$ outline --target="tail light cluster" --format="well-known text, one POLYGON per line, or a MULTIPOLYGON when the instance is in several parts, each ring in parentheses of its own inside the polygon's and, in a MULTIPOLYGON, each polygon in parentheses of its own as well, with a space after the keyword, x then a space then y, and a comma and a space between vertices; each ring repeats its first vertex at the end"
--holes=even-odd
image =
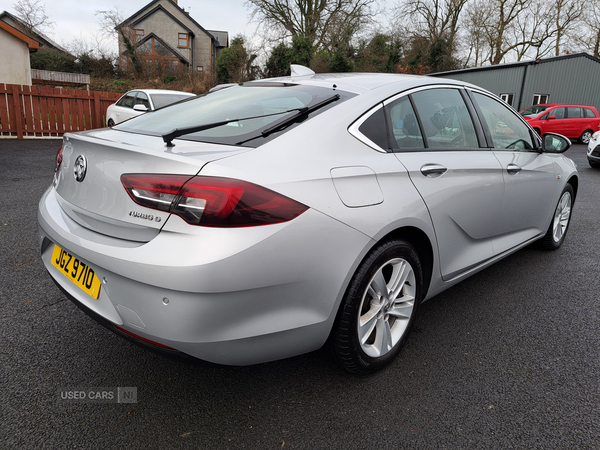
POLYGON ((308 207, 289 198, 265 188, 248 182, 226 178, 182 175, 154 174, 123 174, 120 180, 133 201, 142 206, 179 215, 189 224, 210 227, 247 227, 285 222, 293 219, 306 211, 308 207))

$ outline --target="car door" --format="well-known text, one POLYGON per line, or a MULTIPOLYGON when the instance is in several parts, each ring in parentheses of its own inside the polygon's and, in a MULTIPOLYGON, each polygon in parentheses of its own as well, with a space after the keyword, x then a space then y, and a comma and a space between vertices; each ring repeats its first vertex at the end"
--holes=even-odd
POLYGON ((129 119, 135 100, 136 91, 132 91, 125 94, 115 105, 115 112, 116 118, 115 123, 119 123, 129 119))
POLYGON ((540 120, 542 122, 541 133, 552 132, 562 134, 568 137, 573 137, 572 135, 570 136, 567 130, 568 128, 568 121, 566 118, 566 108, 562 107, 552 109, 546 113, 544 115, 540 120), (555 118, 550 119, 549 116, 555 116, 555 118))
POLYGON ((497 234, 493 241, 494 253, 501 253, 546 232, 549 221, 549 215, 553 212, 555 195, 548 195, 561 186, 556 177, 553 160, 557 156, 538 152, 538 143, 523 120, 501 102, 484 93, 472 92, 472 96, 486 131, 493 147, 493 152, 500 163, 504 180, 504 193, 501 210, 501 215, 495 230, 497 234), (498 122, 504 123, 511 132, 502 136, 496 135, 493 131, 498 122))
POLYGON ((413 183, 426 204, 433 222, 437 240, 442 277, 448 281, 494 256, 492 243, 500 216, 503 193, 503 176, 499 162, 490 149, 481 147, 479 142, 483 139, 480 125, 472 121, 473 109, 467 105, 460 89, 445 87, 421 89, 389 100, 385 104, 393 150, 400 161, 406 168, 413 183))

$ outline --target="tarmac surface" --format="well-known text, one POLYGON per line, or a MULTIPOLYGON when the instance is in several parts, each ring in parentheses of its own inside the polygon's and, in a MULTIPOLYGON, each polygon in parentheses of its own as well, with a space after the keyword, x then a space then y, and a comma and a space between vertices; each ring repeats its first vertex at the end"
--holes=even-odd
POLYGON ((575 145, 566 153, 580 168, 580 189, 565 244, 556 252, 545 252, 531 245, 425 303, 404 353, 387 369, 369 377, 350 376, 337 367, 325 351, 252 367, 198 367, 167 360, 125 341, 91 320, 62 294, 48 276, 40 260, 36 214, 38 200, 52 181, 54 158, 61 140, 5 140, 0 140, 0 380, 2 388, 0 431, 0 449, 75 448, 81 449, 138 448, 260 449, 281 448, 308 449, 600 449, 600 268, 600 171, 588 167, 584 145, 575 145), (108 387, 137 387, 137 403, 74 403, 60 399, 63 392, 95 392, 108 387))

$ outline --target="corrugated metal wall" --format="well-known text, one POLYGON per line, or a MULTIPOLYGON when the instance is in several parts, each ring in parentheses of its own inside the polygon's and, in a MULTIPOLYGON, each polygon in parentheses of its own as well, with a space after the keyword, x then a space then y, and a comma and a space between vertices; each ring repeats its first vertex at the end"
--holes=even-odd
POLYGON ((497 94, 514 94, 513 107, 519 110, 532 105, 534 94, 549 94, 548 103, 578 104, 595 106, 600 112, 600 63, 584 56, 576 57, 525 65, 506 67, 497 66, 492 69, 437 74, 433 76, 455 79, 471 83, 497 94), (519 101, 523 85, 523 92, 520 106, 519 101), (522 80, 525 75, 525 85, 522 80))

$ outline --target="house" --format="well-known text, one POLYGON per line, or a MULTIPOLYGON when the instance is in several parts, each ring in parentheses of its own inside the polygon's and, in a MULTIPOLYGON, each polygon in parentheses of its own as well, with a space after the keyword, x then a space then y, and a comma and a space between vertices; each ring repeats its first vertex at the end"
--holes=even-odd
POLYGON ((27 24, 17 17, 5 11, 0 14, 0 20, 18 30, 30 38, 36 40, 39 44, 39 48, 44 48, 51 49, 66 53, 72 56, 69 52, 51 39, 36 29, 31 29, 27 24))
POLYGON ((0 61, 5 62, 0 65, 0 83, 24 85, 32 85, 31 69, 29 56, 31 52, 35 52, 40 46, 39 42, 29 37, 14 27, 0 20, 0 61))
POLYGON ((123 33, 135 50, 135 54, 140 61, 142 70, 149 76, 155 76, 174 75, 184 70, 201 72, 211 70, 222 49, 228 47, 228 32, 207 30, 192 18, 189 13, 180 7, 176 0, 154 0, 127 19, 118 28, 123 32, 119 34, 119 43, 120 67, 130 71, 134 70, 132 58, 132 46, 128 50, 123 33))
POLYGON ((521 110, 532 105, 547 103, 578 104, 594 106, 600 110, 600 90, 597 83, 600 78, 600 60, 586 53, 574 54, 513 63, 496 65, 431 74, 430 76, 449 78, 468 82, 486 89, 496 94, 517 110, 521 110))

